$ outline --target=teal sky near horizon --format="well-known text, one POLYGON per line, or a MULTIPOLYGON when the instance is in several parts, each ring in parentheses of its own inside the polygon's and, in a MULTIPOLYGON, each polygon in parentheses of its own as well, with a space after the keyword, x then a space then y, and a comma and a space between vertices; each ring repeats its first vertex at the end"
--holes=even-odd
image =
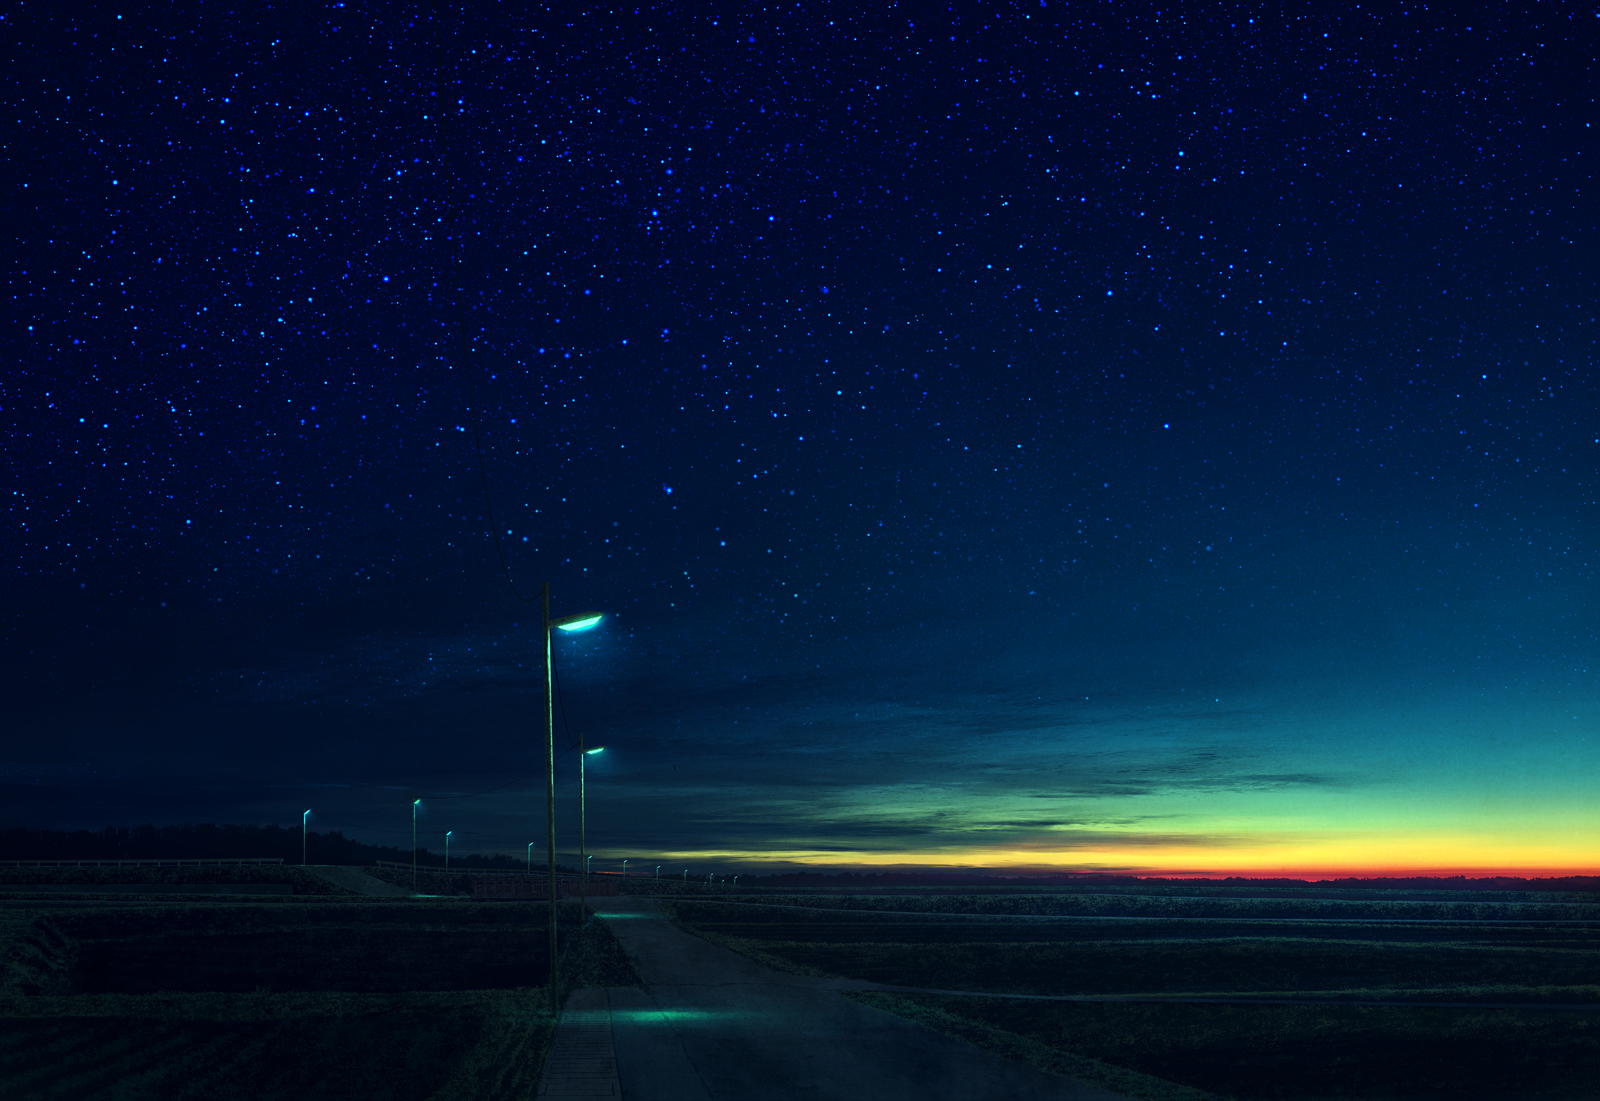
POLYGON ((604 609, 603 624, 556 643, 563 688, 557 849, 576 852, 574 740, 607 745, 591 769, 590 838, 601 857, 711 869, 904 866, 1331 873, 1594 870, 1597 640, 1594 113, 1588 9, 1499 5, 1467 12, 1319 4, 1268 14, 1021 3, 966 10, 731 8, 422 12, 245 4, 225 19, 38 8, 1 21, 17 135, 4 174, 15 243, 2 260, 14 298, 0 381, 8 510, 0 659, 0 828, 299 821, 405 847, 417 796, 430 847, 517 854, 544 845, 540 649, 528 599, 548 580, 558 614, 604 609))
MULTIPOLYGON (((1597 822, 1590 795, 1600 756, 1594 737, 1600 698, 1587 667, 1464 649, 1407 650, 1395 640, 1367 645, 1213 638, 1177 646, 1166 636, 1099 647, 1065 639, 983 641, 953 630, 923 637, 917 676, 906 675, 890 639, 866 640, 850 670, 826 666, 827 647, 814 646, 809 677, 787 664, 697 679, 686 656, 653 670, 625 656, 626 615, 581 638, 559 639, 566 711, 557 730, 608 747, 588 760, 588 848, 602 868, 664 864, 673 869, 772 871, 798 867, 1033 869, 1183 874, 1577 873, 1591 866, 1597 822)), ((377 666, 415 662, 416 640, 367 641, 293 666, 219 673, 213 690, 235 693, 216 713, 255 708, 289 717, 333 713, 350 723, 400 733, 397 758, 422 756, 436 781, 420 791, 422 844, 438 852, 443 830, 454 829, 456 853, 544 850, 537 671, 508 660, 527 639, 460 636, 430 645, 434 685, 413 685, 414 716, 362 701, 377 666), (495 784, 482 757, 465 748, 479 726, 494 729, 494 746, 535 775, 497 791, 462 799, 495 784)), ((189 792, 201 818, 269 820, 280 803, 300 799, 313 808, 312 827, 407 848, 413 784, 364 778, 334 747, 298 741, 328 783, 242 781, 189 792)), ((560 759, 558 849, 576 860, 576 764, 570 748, 560 759)), ((103 791, 144 770, 131 752, 76 780, 103 791)), ((267 753, 246 766, 268 776, 283 767, 267 753)), ((37 775, 53 786, 67 778, 41 766, 37 775)), ((174 728, 205 729, 190 715, 174 728)))

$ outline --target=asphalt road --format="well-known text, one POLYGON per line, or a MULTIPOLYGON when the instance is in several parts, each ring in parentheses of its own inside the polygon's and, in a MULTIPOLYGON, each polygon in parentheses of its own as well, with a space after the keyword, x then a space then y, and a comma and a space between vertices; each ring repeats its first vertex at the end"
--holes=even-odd
POLYGON ((786 1101, 803 1098, 819 1101, 942 1101, 1125 1101, 1122 1095, 1013 1063, 966 1043, 841 997, 840 990, 872 988, 870 983, 809 978, 776 972, 676 928, 647 897, 595 899, 595 910, 616 933, 646 985, 642 989, 614 988, 608 991, 617 1076, 627 1101, 786 1101))

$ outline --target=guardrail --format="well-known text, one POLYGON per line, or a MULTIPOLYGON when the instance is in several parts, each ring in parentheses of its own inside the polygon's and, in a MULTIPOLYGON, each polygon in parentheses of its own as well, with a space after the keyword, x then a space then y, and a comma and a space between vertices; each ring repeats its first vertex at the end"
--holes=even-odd
POLYGON ((0 867, 173 867, 283 865, 283 858, 219 858, 215 859, 147 859, 115 860, 0 860, 0 867))

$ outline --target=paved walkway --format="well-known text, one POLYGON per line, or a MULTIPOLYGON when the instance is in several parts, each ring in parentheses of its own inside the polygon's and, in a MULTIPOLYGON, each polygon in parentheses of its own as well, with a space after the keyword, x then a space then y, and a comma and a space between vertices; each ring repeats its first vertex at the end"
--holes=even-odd
POLYGON ((615 932, 646 984, 643 989, 615 988, 608 991, 617 1078, 626 1101, 785 1101, 802 1098, 820 1101, 1125 1101, 1119 1095, 1005 1060, 972 1045, 841 997, 839 991, 871 988, 876 984, 782 974, 676 928, 647 897, 596 900, 595 910, 615 932))
POLYGON ((580 1098, 621 1098, 607 993, 604 989, 591 988, 574 991, 566 1000, 536 1096, 556 1101, 580 1098))

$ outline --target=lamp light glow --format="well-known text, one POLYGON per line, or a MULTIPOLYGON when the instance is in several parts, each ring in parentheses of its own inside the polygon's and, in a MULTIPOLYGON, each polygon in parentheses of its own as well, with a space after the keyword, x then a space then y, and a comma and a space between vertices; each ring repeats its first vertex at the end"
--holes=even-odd
POLYGON ((569 632, 574 632, 588 629, 599 623, 604 616, 600 613, 583 613, 578 615, 570 616, 551 621, 551 626, 569 632))

